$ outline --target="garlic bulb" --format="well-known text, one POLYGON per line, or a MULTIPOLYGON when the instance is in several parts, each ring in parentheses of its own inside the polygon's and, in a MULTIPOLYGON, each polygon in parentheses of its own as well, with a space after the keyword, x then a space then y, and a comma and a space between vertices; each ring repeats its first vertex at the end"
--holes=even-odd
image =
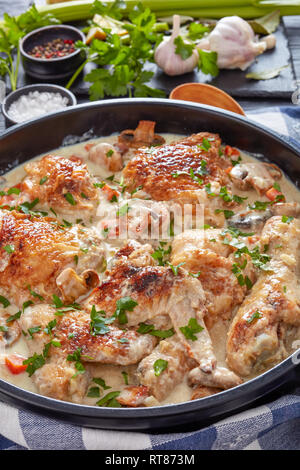
POLYGON ((226 69, 234 69, 238 68, 244 71, 254 61, 256 57, 264 52, 268 48, 275 47, 276 39, 273 35, 260 41, 258 41, 250 25, 244 20, 237 16, 231 16, 222 18, 211 33, 197 44, 197 49, 207 50, 217 52, 218 56, 217 64, 219 68, 226 69))
POLYGON ((156 49, 154 57, 156 63, 166 74, 171 76, 180 75, 190 72, 196 67, 199 59, 199 55, 196 49, 194 49, 190 57, 184 60, 180 55, 175 52, 176 48, 174 41, 179 35, 180 31, 180 15, 173 15, 173 29, 171 37, 164 40, 156 49))

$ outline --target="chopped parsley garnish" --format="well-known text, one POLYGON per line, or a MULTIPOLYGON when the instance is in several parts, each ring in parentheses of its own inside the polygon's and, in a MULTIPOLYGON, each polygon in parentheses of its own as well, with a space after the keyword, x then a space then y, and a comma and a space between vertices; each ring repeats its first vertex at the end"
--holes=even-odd
POLYGON ((131 194, 132 195, 141 190, 142 188, 143 190, 143 185, 141 185, 139 186, 132 191, 131 194))
POLYGON ((20 189, 16 187, 9 188, 7 192, 3 191, 0 191, 0 196, 12 195, 13 194, 19 195, 21 191, 20 189))
POLYGON ((128 385, 128 373, 124 371, 122 371, 122 377, 123 375, 125 385, 128 385))
POLYGON ((205 151, 208 151, 211 147, 211 145, 209 141, 205 138, 203 138, 201 147, 200 148, 205 151))
POLYGON ((57 213, 55 212, 53 208, 50 207, 50 211, 54 214, 55 217, 57 217, 57 213))
POLYGON ((233 263, 232 267, 232 271, 233 273, 236 277, 240 286, 242 286, 246 285, 248 289, 251 289, 253 285, 252 282, 248 276, 243 276, 242 271, 242 269, 244 269, 247 263, 247 262, 246 258, 243 266, 239 266, 237 263, 233 263))
POLYGON ((125 205, 124 205, 118 210, 116 215, 121 217, 122 216, 126 215, 130 209, 129 205, 128 204, 127 202, 125 205))
POLYGON ((116 195, 114 194, 110 200, 110 203, 118 202, 118 199, 116 195))
POLYGON ((27 285, 27 288, 32 296, 35 298, 37 298, 41 301, 44 301, 44 298, 42 296, 31 289, 30 285, 27 285))
POLYGON ((51 321, 50 321, 44 329, 44 331, 46 334, 50 335, 52 334, 52 330, 56 327, 57 323, 57 320, 55 319, 51 321))
POLYGON ((201 271, 199 271, 196 273, 189 272, 189 276, 196 278, 199 278, 201 274, 201 271))
POLYGON ((8 331, 8 327, 6 326, 0 325, 0 332, 7 332, 8 331))
POLYGON ((178 274, 178 269, 185 264, 185 262, 179 263, 179 264, 175 266, 168 262, 167 263, 168 265, 171 269, 174 275, 177 276, 178 274))
POLYGON ((65 305, 62 301, 58 296, 54 294, 52 297, 53 301, 53 307, 57 309, 57 310, 55 313, 55 315, 60 316, 65 315, 63 314, 69 311, 79 310, 80 309, 80 305, 76 303, 65 305))
POLYGON ((85 368, 81 361, 81 349, 79 346, 74 352, 73 354, 68 354, 67 357, 67 361, 71 362, 75 362, 75 366, 76 372, 72 377, 72 378, 76 378, 78 374, 81 374, 85 372, 85 368))
POLYGON ((84 199, 88 199, 88 197, 85 193, 81 192, 81 197, 84 199))
POLYGON ((164 247, 165 243, 164 242, 160 242, 160 246, 150 255, 157 261, 158 261, 159 266, 165 266, 167 262, 166 256, 167 258, 170 253, 171 253, 171 244, 168 249, 165 249, 164 247))
POLYGON ((3 308, 7 308, 10 304, 10 301, 6 298, 4 296, 0 295, 0 303, 2 304, 3 308))
POLYGON ((100 396, 100 391, 99 387, 91 387, 88 392, 87 395, 87 397, 94 398, 99 398, 100 396))
POLYGON ((28 366, 27 367, 26 370, 30 378, 33 375, 36 370, 42 367, 45 363, 45 359, 44 355, 40 354, 34 353, 35 354, 31 357, 23 361, 23 364, 28 366))
POLYGON ((168 361, 167 361, 163 359, 159 359, 155 361, 153 365, 154 372, 157 377, 161 375, 161 374, 168 366, 168 361))
POLYGON ((265 211, 267 208, 271 203, 272 202, 264 201, 255 201, 254 204, 247 206, 250 208, 248 209, 259 211, 265 211))
POLYGON ((291 221, 295 218, 293 217, 290 216, 290 217, 283 215, 282 217, 282 221, 283 223, 287 223, 287 224, 291 223, 291 221))
POLYGON ((38 326, 30 328, 27 330, 28 332, 32 339, 34 337, 32 336, 36 333, 40 332, 41 330, 41 326, 38 326))
POLYGON ((47 178, 49 177, 45 176, 41 178, 39 184, 42 185, 49 179, 47 178))
POLYGON ((188 325, 179 328, 181 332, 182 332, 186 339, 194 341, 198 340, 196 334, 203 331, 204 329, 200 324, 199 326, 197 319, 195 318, 190 318, 188 325))
POLYGON ((116 310, 114 314, 114 317, 118 319, 119 323, 122 324, 128 323, 128 319, 126 313, 126 311, 133 311, 133 309, 139 304, 130 297, 124 297, 122 298, 117 300, 116 306, 116 310))
POLYGON ((105 381, 101 378, 93 378, 93 382, 95 383, 105 390, 110 389, 111 387, 106 385, 105 381))
POLYGON ((175 333, 173 329, 174 328, 172 328, 168 330, 156 330, 154 326, 155 325, 150 324, 140 323, 139 327, 137 331, 138 333, 143 334, 150 334, 150 335, 165 339, 166 338, 173 336, 175 333))
POLYGON ((227 219, 231 218, 234 214, 234 212, 230 210, 222 209, 216 209, 215 212, 215 214, 218 214, 223 212, 226 219, 227 219))
POLYGON ((102 183, 96 183, 92 184, 94 185, 94 187, 102 189, 106 184, 105 182, 100 182, 102 183))
POLYGON ((68 193, 64 194, 64 196, 68 203, 74 206, 77 204, 77 203, 74 198, 72 194, 70 192, 66 192, 68 193))
POLYGON ((115 318, 113 317, 106 318, 105 316, 106 314, 104 310, 97 311, 95 305, 93 305, 91 310, 90 317, 91 318, 90 325, 90 332, 92 336, 102 335, 107 333, 111 330, 110 329, 107 325, 108 325, 114 322, 115 318))
POLYGON ((262 317, 262 313, 257 310, 257 311, 253 313, 249 319, 247 319, 247 323, 251 323, 257 319, 263 318, 262 317))
POLYGON ((6 319, 7 324, 8 323, 16 320, 20 318, 21 316, 22 312, 21 310, 19 311, 15 314, 6 319))
POLYGON ((9 254, 13 253, 15 250, 14 246, 12 245, 7 245, 2 248, 9 254))
POLYGON ((112 149, 110 149, 106 154, 106 155, 108 158, 112 156, 114 154, 114 150, 112 149))
POLYGON ((107 394, 95 404, 99 405, 97 406, 114 407, 121 407, 121 404, 115 399, 120 395, 120 391, 113 391, 115 392, 110 392, 107 394))

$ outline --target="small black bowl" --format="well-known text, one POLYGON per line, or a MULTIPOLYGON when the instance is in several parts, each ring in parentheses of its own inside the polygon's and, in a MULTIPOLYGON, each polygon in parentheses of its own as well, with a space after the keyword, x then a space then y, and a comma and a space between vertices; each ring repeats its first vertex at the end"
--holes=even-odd
MULTIPOLYGON (((13 102, 19 99, 22 95, 26 95, 33 91, 45 92, 60 93, 64 97, 68 98, 68 102, 67 107, 77 105, 77 101, 75 95, 65 88, 57 85, 47 84, 34 84, 20 88, 13 92, 8 95, 4 100, 2 104, 2 112, 4 116, 5 120, 6 127, 9 127, 18 123, 9 117, 8 111, 13 102)), ((36 120, 38 117, 42 117, 37 115, 36 120)))
POLYGON ((20 50, 24 69, 28 75, 36 79, 43 80, 57 80, 65 78, 72 75, 85 59, 85 53, 78 49, 74 52, 66 56, 59 58, 48 59, 36 58, 28 53, 36 46, 45 44, 52 40, 60 38, 64 40, 72 40, 75 42, 79 40, 85 42, 85 35, 78 29, 72 26, 66 25, 53 25, 40 28, 33 31, 26 35, 20 42, 20 50))

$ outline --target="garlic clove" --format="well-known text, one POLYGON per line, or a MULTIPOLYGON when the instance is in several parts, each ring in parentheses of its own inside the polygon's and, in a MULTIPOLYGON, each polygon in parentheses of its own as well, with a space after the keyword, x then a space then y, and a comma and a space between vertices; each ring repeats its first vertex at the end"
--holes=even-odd
POLYGON ((176 47, 174 41, 180 34, 180 15, 173 15, 173 31, 171 36, 163 41, 156 49, 154 56, 156 64, 168 75, 173 76, 177 75, 181 75, 192 71, 196 67, 199 60, 199 55, 196 49, 194 49, 190 57, 184 60, 180 55, 176 53, 176 47))

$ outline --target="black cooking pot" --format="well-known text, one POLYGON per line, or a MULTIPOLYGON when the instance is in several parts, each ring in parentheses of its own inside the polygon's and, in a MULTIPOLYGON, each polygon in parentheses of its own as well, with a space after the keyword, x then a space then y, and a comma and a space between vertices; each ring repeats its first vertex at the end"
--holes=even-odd
MULTIPOLYGON (((77 106, 12 128, 0 137, 0 170, 1 174, 34 156, 55 149, 63 144, 74 143, 98 136, 107 136, 115 132, 136 127, 139 120, 152 120, 157 122, 156 133, 167 132, 186 135, 195 132, 203 131, 218 132, 225 143, 255 154, 261 154, 281 167, 295 184, 300 181, 300 153, 271 131, 238 115, 211 107, 179 101, 152 99, 123 99, 105 101, 77 106)), ((253 380, 234 388, 209 397, 179 404, 160 407, 132 409, 105 408, 81 405, 59 401, 38 395, 21 389, 0 379, 0 398, 17 406, 31 409, 79 424, 100 428, 128 430, 169 429, 195 423, 199 424, 221 417, 246 406, 283 384, 296 370, 296 365, 300 362, 299 349, 289 358, 253 380)))

